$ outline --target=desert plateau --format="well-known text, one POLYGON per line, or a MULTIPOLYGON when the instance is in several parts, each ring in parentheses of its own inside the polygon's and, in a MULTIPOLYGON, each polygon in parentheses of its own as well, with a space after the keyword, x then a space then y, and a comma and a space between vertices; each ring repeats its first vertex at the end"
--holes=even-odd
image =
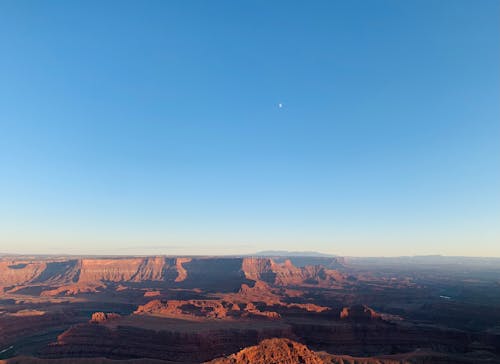
POLYGON ((351 258, 316 256, 291 256, 191 257, 75 257, 3 256, 0 261, 0 358, 3 364, 26 363, 252 363, 500 363, 500 259, 445 257, 351 258))
POLYGON ((0 0, 0 364, 500 364, 500 0, 146 0, 0 0))

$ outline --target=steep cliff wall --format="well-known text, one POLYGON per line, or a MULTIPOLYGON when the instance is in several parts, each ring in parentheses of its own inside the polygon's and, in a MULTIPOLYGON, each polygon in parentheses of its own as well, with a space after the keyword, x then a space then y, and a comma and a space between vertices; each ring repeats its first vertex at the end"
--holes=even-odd
POLYGON ((93 258, 62 260, 0 260, 0 287, 10 287, 18 285, 49 285, 58 286, 75 284, 95 286, 103 282, 147 282, 151 281, 178 282, 185 280, 188 273, 181 265, 191 260, 188 258, 145 257, 147 258, 117 258, 103 259, 93 258))
POLYGON ((199 363, 208 360, 239 350, 243 347, 256 344, 266 338, 277 337, 294 337, 288 329, 283 328, 271 327, 258 330, 250 326, 246 329, 220 329, 185 332, 148 330, 136 327, 126 326, 119 326, 114 330, 100 324, 80 324, 73 327, 58 337, 57 342, 46 349, 43 354, 44 357, 105 357, 117 359, 146 358, 153 358, 181 362, 199 363))
POLYGON ((269 258, 196 258, 139 257, 135 258, 96 258, 45 260, 0 260, 0 288, 16 290, 25 286, 44 286, 45 295, 74 294, 85 292, 96 292, 110 283, 126 283, 159 282, 169 286, 175 286, 183 288, 199 288, 221 292, 235 292, 244 284, 253 285, 253 281, 261 281, 280 286, 308 285, 331 286, 343 281, 344 275, 336 270, 328 269, 321 265, 298 267, 294 266, 289 259, 279 264, 269 258))
POLYGON ((5 260, 0 262, 0 287, 5 287, 28 283, 40 276, 47 266, 47 262, 41 261, 36 262, 20 260, 5 260))
POLYGON ((281 263, 276 262, 270 258, 244 258, 242 265, 242 269, 245 274, 246 278, 257 281, 261 280, 268 283, 284 286, 299 285, 330 285, 341 282, 346 278, 343 274, 336 270, 328 269, 321 265, 297 267, 288 259, 281 263))

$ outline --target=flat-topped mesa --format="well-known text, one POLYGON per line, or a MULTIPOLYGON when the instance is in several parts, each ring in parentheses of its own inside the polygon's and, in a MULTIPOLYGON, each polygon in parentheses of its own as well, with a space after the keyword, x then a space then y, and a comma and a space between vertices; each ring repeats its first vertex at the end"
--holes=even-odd
POLYGON ((38 290, 39 294, 48 296, 75 295, 83 293, 98 293, 109 288, 114 289, 120 284, 121 290, 127 289, 127 284, 158 282, 165 286, 188 288, 197 288, 222 292, 234 292, 243 284, 252 284, 251 281, 264 282, 270 285, 285 286, 301 286, 305 285, 332 286, 339 284, 344 281, 344 274, 320 265, 297 267, 289 259, 279 263, 270 258, 237 258, 137 257, 130 258, 108 258, 50 259, 33 260, 21 259, 0 260, 0 287, 7 289, 25 289, 20 286, 36 286, 45 288, 38 290))
POLYGON ((39 276, 46 268, 46 262, 18 261, 0 261, 0 287, 4 287, 27 283, 39 276))
POLYGON ((0 287, 4 287, 29 284, 41 284, 45 283, 56 284, 68 284, 76 281, 78 277, 79 261, 75 259, 71 260, 22 260, 12 260, 0 260, 0 287))
POLYGON ((341 282, 345 279, 344 274, 332 269, 328 269, 321 265, 297 267, 292 264, 291 260, 287 259, 283 263, 278 263, 270 258, 243 258, 242 268, 246 278, 257 281, 261 280, 268 283, 284 286, 293 285, 330 285, 336 282, 341 282))
POLYGON ((135 282, 158 281, 174 281, 184 274, 178 271, 183 261, 187 261, 181 258, 149 257, 144 258, 81 259, 81 267, 79 275, 79 282, 94 282, 98 281, 119 282, 135 282))
POLYGON ((131 281, 145 260, 141 258, 132 258, 130 259, 83 259, 81 262, 81 266, 79 280, 80 283, 102 281, 118 282, 125 281, 131 281))
POLYGON ((273 265, 276 263, 270 258, 244 258, 242 264, 242 269, 244 273, 246 278, 252 280, 257 281, 261 280, 267 282, 274 282, 276 274, 275 274, 273 265))
POLYGON ((181 264, 189 262, 191 258, 146 257, 142 258, 88 258, 64 260, 60 259, 22 260, 0 260, 0 287, 5 287, 24 284, 37 284, 41 285, 48 284, 58 285, 83 284, 94 284, 102 282, 143 282, 152 281, 179 282, 185 280, 188 274, 181 264))
POLYGON ((364 305, 355 305, 348 307, 344 307, 340 313, 340 319, 346 320, 361 321, 371 320, 375 319, 379 319, 381 316, 372 309, 364 305))
POLYGON ((117 319, 121 317, 122 316, 116 313, 94 312, 91 317, 90 323, 99 323, 117 319))
POLYGON ((154 315, 168 317, 184 317, 212 319, 225 319, 232 318, 259 317, 271 319, 277 319, 281 317, 278 313, 270 311, 261 311, 252 303, 237 303, 224 300, 217 300, 170 300, 166 301, 158 300, 154 300, 138 307, 134 314, 139 315, 154 315))

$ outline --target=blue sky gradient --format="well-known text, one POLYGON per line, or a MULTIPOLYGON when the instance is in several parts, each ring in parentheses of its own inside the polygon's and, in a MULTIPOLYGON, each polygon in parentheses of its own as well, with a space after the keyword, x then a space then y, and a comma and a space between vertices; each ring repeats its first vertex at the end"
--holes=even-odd
POLYGON ((0 15, 0 252, 94 254, 233 254, 268 249, 311 250, 348 255, 397 255, 432 254, 500 256, 500 2, 495 0, 461 0, 355 1, 277 1, 1 1, 0 15))

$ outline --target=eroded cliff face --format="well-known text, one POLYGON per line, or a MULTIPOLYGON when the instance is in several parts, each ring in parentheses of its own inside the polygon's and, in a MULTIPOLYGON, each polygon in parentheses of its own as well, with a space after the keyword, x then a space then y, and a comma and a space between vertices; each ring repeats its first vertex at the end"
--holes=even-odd
POLYGON ((113 282, 136 282, 159 281, 174 281, 183 273, 178 273, 182 263, 177 262, 180 258, 148 257, 146 258, 114 259, 83 259, 81 262, 80 276, 78 281, 83 283, 90 282, 106 281, 113 282))
POLYGON ((190 318, 217 319, 257 318, 276 319, 281 318, 277 312, 258 309, 252 302, 240 303, 241 304, 225 300, 213 300, 171 300, 165 301, 155 300, 151 301, 145 305, 140 305, 134 314, 147 314, 168 317, 189 319, 190 318))
POLYGON ((114 359, 147 358, 153 358, 175 362, 198 363, 237 351, 243 347, 256 344, 264 339, 274 337, 294 337, 288 328, 280 327, 264 327, 257 329, 251 325, 238 328, 219 328, 184 331, 177 331, 175 326, 169 327, 163 326, 161 331, 129 326, 118 325, 112 328, 105 325, 88 323, 76 325, 59 336, 57 342, 49 346, 41 355, 46 358, 73 357, 105 357, 114 359))
MULTIPOLYGON (((221 363, 273 363, 273 359, 280 363, 321 359, 325 363, 404 363, 400 358, 385 358, 394 353, 418 351, 419 358, 428 362, 458 363, 457 358, 488 352, 494 363, 500 346, 496 332, 468 332, 428 322, 412 322, 398 312, 388 310, 382 301, 372 302, 370 298, 387 293, 400 304, 405 304, 410 295, 416 295, 418 304, 428 299, 430 291, 418 292, 415 285, 408 285, 401 279, 395 287, 391 278, 364 277, 360 272, 333 268, 342 263, 327 259, 324 264, 294 265, 291 260, 266 258, 132 257, 133 258, 31 259, 3 258, 0 262, 0 284, 4 289, 0 296, 0 350, 13 346, 8 355, 32 355, 33 351, 16 351, 29 341, 40 349, 41 360, 82 357, 123 359, 144 358, 174 362, 196 363, 220 357, 221 363), (268 342, 253 348, 241 349, 256 344, 263 339, 276 337, 287 338, 303 344, 288 341, 268 342), (321 351, 346 354, 342 356, 332 356, 321 351), (444 354, 424 354, 424 349, 444 354), (447 362, 449 352, 455 356, 447 362), (365 305, 373 305, 380 313, 365 305), (396 296, 393 291, 403 289, 396 296)), ((453 302, 442 307, 446 310, 457 306, 453 302)), ((435 307, 425 304, 424 309, 435 307)))
POLYGON ((12 286, 26 283, 30 282, 34 280, 41 275, 43 271, 45 271, 47 267, 47 263, 43 261, 36 262, 28 261, 22 261, 6 260, 4 261, 0 261, 0 287, 12 286))
POLYGON ((115 320, 120 318, 122 316, 116 313, 115 313, 96 312, 92 314, 90 322, 93 323, 98 323, 107 322, 111 320, 115 320))
POLYGON ((170 283, 184 281, 189 275, 183 265, 190 261, 190 258, 145 257, 145 258, 76 259, 66 260, 0 260, 0 287, 4 290, 10 289, 18 290, 30 285, 47 286, 46 295, 69 294, 75 294, 85 292, 97 292, 99 287, 104 287, 108 282, 119 283, 124 282, 135 283, 156 281, 170 283))
POLYGON ((304 285, 319 285, 324 286, 333 285, 344 281, 345 275, 336 270, 329 269, 321 265, 308 265, 301 267, 294 266, 288 259, 281 263, 276 262, 270 258, 244 258, 242 265, 242 269, 245 274, 246 278, 256 281, 260 280, 269 283, 283 286, 304 285))
POLYGON ((0 260, 0 289, 13 292, 24 289, 29 286, 46 287, 41 289, 41 295, 73 295, 81 293, 97 293, 108 284, 155 282, 160 282, 166 285, 188 288, 202 288, 221 292, 236 291, 244 284, 251 284, 256 281, 262 281, 272 285, 284 286, 305 285, 334 286, 344 281, 344 274, 320 265, 299 267, 294 266, 289 259, 280 264, 269 258, 194 258, 143 257, 139 258, 91 258, 62 260, 0 260))

